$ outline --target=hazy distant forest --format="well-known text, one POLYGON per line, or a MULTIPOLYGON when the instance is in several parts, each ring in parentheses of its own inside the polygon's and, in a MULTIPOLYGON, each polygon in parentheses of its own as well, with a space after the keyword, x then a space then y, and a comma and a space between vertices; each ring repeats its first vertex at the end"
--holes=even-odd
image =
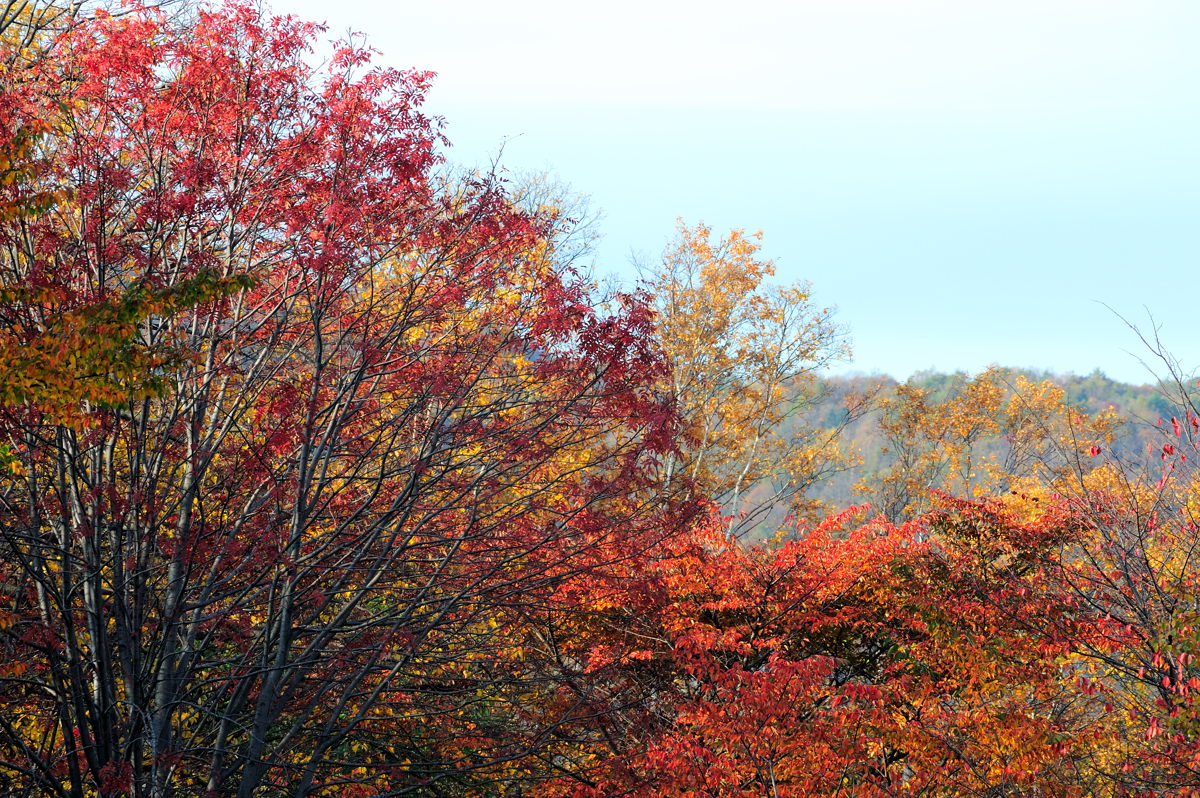
POLYGON ((1160 377, 1149 386, 1006 369, 895 380, 825 376, 853 342, 803 285, 779 285, 755 235, 682 222, 638 288, 606 291, 583 268, 590 237, 576 198, 549 178, 458 171, 443 161, 440 130, 420 109, 430 75, 374 68, 368 52, 348 44, 317 68, 309 51, 324 33, 235 0, 212 11, 131 7, 115 15, 34 0, 0 4, 0 791, 2 796, 529 796, 1102 798, 1200 795, 1199 415, 1189 373, 1148 329, 1130 336, 1160 377))

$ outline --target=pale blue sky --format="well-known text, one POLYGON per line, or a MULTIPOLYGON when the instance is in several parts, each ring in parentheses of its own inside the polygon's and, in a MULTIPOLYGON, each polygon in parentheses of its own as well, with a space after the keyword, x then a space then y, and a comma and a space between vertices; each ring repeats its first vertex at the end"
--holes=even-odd
POLYGON ((439 72, 427 109, 446 118, 451 160, 484 163, 504 144, 502 164, 515 171, 550 169, 606 212, 597 271, 629 274, 629 252, 651 259, 661 252, 679 216, 716 227, 762 229, 781 281, 811 280, 817 301, 837 306, 855 346, 853 369, 905 375, 922 368, 979 370, 991 362, 1085 373, 1096 367, 1119 379, 1145 381, 1137 340, 1100 302, 1141 323, 1149 310, 1161 324, 1163 340, 1185 364, 1200 364, 1200 279, 1200 6, 1195 0, 798 0, 787 3, 617 2, 580 4, 533 0, 385 5, 367 0, 274 0, 275 10, 329 23, 331 35, 362 30, 387 66, 427 68, 439 72))

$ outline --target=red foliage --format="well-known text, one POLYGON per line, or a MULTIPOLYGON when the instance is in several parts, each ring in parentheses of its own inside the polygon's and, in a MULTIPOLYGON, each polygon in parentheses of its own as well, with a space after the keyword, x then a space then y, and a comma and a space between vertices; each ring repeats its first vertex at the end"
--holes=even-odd
MULTIPOLYGON (((23 80, 0 82, 8 131, 43 120, 42 142, 11 192, 63 187, 50 207, 0 216, 3 279, 48 299, 8 303, 9 328, 43 329, 58 315, 207 280, 238 289, 134 308, 118 356, 161 348, 156 391, 124 390, 101 405, 75 395, 83 423, 61 427, 47 414, 11 411, 4 427, 17 460, 0 512, 3 580, 22 619, 8 636, 9 656, 35 664, 22 678, 0 678, 2 713, 24 725, 0 724, 0 780, 83 793, 98 786, 151 793, 310 794, 348 786, 387 792, 452 780, 481 785, 508 776, 514 761, 535 765, 555 744, 554 730, 590 717, 587 706, 545 703, 535 666, 513 653, 529 623, 581 580, 609 578, 663 537, 679 507, 649 501, 651 460, 670 445, 676 417, 654 392, 667 366, 652 344, 650 314, 641 295, 616 297, 608 313, 587 283, 546 255, 546 223, 513 207, 497 180, 481 177, 458 183, 436 176, 438 126, 419 111, 431 75, 371 68, 366 49, 344 45, 322 73, 306 64, 316 27, 231 2, 180 24, 147 7, 89 19, 67 33, 23 80)), ((40 388, 29 393, 32 409, 47 401, 40 388)))

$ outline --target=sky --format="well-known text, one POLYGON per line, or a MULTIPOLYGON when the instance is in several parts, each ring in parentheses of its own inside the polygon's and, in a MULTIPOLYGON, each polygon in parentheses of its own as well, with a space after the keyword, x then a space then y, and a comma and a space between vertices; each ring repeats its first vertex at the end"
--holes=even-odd
POLYGON ((1200 256, 1200 4, 1192 0, 812 0, 722 2, 649 0, 588 3, 534 0, 382 3, 377 0, 274 0, 273 10, 328 24, 330 37, 360 31, 386 66, 437 71, 426 111, 444 117, 451 162, 485 166, 495 160, 512 174, 548 170, 604 212, 603 241, 595 252, 596 272, 633 280, 631 258, 652 264, 670 240, 677 220, 764 232, 764 254, 775 261, 777 282, 810 281, 815 302, 834 307, 853 344, 854 360, 834 370, 906 376, 923 369, 980 371, 991 363, 1085 374, 1097 368, 1116 379, 1144 383, 1164 373, 1130 327, 1153 332, 1188 372, 1200 366, 1200 313, 1196 313, 1200 256))

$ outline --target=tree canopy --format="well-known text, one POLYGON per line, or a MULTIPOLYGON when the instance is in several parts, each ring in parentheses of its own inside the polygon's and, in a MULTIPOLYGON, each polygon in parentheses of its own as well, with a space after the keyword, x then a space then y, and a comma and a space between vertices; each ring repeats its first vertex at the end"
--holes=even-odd
POLYGON ((432 75, 379 68, 356 43, 339 45, 323 68, 310 65, 319 27, 234 0, 183 16, 136 4, 116 13, 29 2, 0 9, 0 792, 16 796, 578 796, 863 796, 1200 796, 1200 618, 1196 539, 1200 412, 1176 360, 1136 446, 1118 445, 1119 412, 1095 406, 1096 379, 1071 387, 996 370, 880 391, 839 389, 820 370, 847 353, 845 334, 802 284, 778 287, 757 235, 685 224, 640 288, 604 291, 579 266, 592 234, 587 210, 544 176, 513 184, 496 174, 455 174, 442 164, 440 124, 422 111, 432 75), (847 430, 874 422, 890 456, 854 472, 867 503, 830 512, 809 490, 867 459, 847 430))

